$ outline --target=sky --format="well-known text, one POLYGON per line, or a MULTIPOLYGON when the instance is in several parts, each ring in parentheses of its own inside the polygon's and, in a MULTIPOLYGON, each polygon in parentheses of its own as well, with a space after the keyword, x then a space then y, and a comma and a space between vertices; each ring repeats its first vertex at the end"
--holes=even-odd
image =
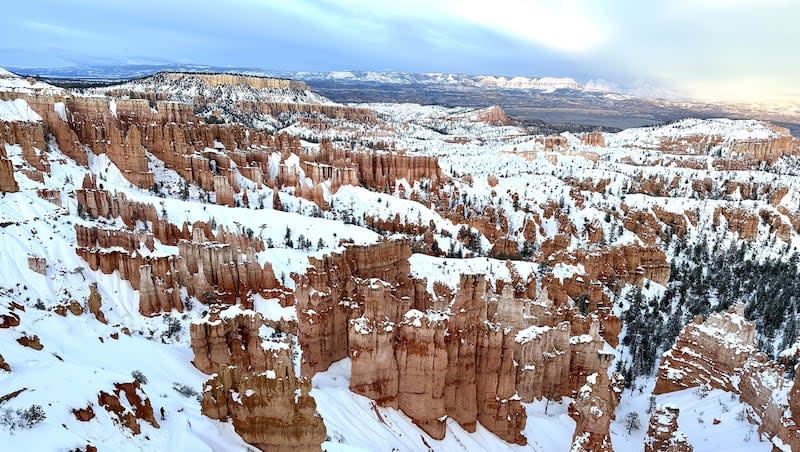
POLYGON ((89 64, 186 63, 296 71, 365 70, 539 76, 567 76, 597 87, 647 96, 777 104, 800 101, 800 61, 796 25, 800 16, 800 0, 353 0, 70 0, 30 0, 5 2, 0 20, 0 67, 58 67, 89 64))

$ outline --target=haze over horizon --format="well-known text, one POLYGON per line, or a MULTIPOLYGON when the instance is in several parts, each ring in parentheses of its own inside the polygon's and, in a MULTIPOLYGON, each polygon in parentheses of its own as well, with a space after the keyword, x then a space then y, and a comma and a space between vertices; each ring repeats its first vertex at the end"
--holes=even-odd
POLYGON ((378 5, 364 0, 302 0, 286 3, 275 0, 234 0, 224 5, 182 0, 166 3, 147 0, 135 3, 82 0, 67 5, 53 0, 8 4, 1 23, 0 67, 60 67, 92 64, 175 63, 253 67, 269 70, 312 71, 363 70, 569 77, 611 90, 648 96, 741 102, 784 104, 799 101, 800 90, 794 81, 800 73, 800 59, 792 58, 792 25, 800 13, 800 5, 790 0, 668 0, 654 4, 625 0, 598 3, 587 0, 553 1, 498 0, 489 4, 475 0, 428 2, 409 0, 378 5))

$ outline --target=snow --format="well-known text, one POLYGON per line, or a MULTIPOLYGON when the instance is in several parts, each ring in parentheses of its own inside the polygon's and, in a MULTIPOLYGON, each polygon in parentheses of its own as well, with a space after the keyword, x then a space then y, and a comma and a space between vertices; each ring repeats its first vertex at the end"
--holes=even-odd
POLYGON ((677 139, 698 136, 723 137, 727 140, 762 140, 780 137, 781 133, 767 123, 756 120, 734 120, 723 118, 715 119, 684 119, 671 124, 655 127, 627 129, 615 134, 606 134, 606 146, 620 146, 629 145, 648 146, 657 145, 662 138, 677 139))
POLYGON ((311 395, 315 398, 318 411, 325 421, 329 439, 321 446, 328 451, 358 451, 395 450, 399 452, 413 452, 431 449, 444 452, 469 450, 522 451, 548 452, 568 449, 576 423, 566 413, 569 399, 547 403, 542 401, 524 405, 529 416, 524 432, 528 439, 529 445, 523 447, 506 443, 478 424, 475 433, 468 433, 449 417, 446 421, 446 432, 444 440, 435 440, 415 426, 409 418, 399 410, 377 406, 374 401, 348 391, 351 364, 349 359, 344 359, 331 365, 327 371, 318 373, 313 378, 311 395))
POLYGON ((14 100, 0 100, 0 120, 5 121, 24 121, 37 122, 43 120, 28 104, 24 99, 16 99, 14 100))
POLYGON ((67 121, 66 107, 64 103, 62 102, 57 102, 55 103, 54 104, 54 108, 57 113, 62 121, 67 121))
MULTIPOLYGON (((714 452, 718 451, 745 452, 766 452, 771 450, 770 442, 760 441, 756 426, 749 423, 741 413, 748 408, 736 395, 724 391, 713 389, 703 398, 698 397, 696 387, 684 390, 656 396, 656 404, 679 407, 678 429, 685 434, 688 441, 694 448, 694 452, 714 452), (721 423, 714 425, 713 419, 718 419, 721 423)), ((646 411, 650 403, 649 398, 656 379, 638 380, 643 387, 642 392, 625 390, 621 401, 616 411, 616 418, 611 424, 612 442, 616 452, 640 452, 646 434, 649 415, 646 411), (643 427, 628 434, 625 424, 625 416, 630 412, 637 412, 643 427)))
MULTIPOLYGON (((484 257, 463 259, 451 258, 439 258, 422 254, 413 254, 409 260, 411 267, 411 274, 416 277, 427 279, 427 285, 429 292, 433 293, 433 286, 435 282, 440 282, 453 289, 457 289, 460 281, 460 274, 485 274, 491 282, 498 280, 511 281, 511 273, 506 265, 506 261, 484 257)), ((537 265, 531 262, 511 261, 511 265, 524 280, 535 271, 537 265)))
POLYGON ((551 328, 547 326, 530 326, 518 332, 515 338, 515 342, 522 344, 529 342, 536 339, 551 330, 551 328))

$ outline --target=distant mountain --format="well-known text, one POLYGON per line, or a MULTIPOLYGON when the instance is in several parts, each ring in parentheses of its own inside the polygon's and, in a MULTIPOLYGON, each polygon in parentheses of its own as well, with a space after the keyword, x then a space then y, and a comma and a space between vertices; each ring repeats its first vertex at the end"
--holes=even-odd
POLYGON ((303 80, 316 92, 338 103, 403 102, 480 108, 497 105, 514 118, 530 124, 543 121, 552 124, 574 124, 591 127, 622 128, 659 124, 689 117, 704 118, 758 119, 770 121, 788 128, 795 134, 800 134, 800 109, 757 105, 678 101, 648 98, 629 94, 608 92, 598 88, 592 84, 584 85, 571 78, 474 75, 439 73, 415 73, 384 71, 348 71, 312 72, 273 71, 249 67, 228 67, 183 64, 100 66, 81 66, 61 68, 9 68, 15 73, 39 77, 57 86, 72 87, 105 85, 135 78, 142 78, 161 71, 228 72, 303 80))

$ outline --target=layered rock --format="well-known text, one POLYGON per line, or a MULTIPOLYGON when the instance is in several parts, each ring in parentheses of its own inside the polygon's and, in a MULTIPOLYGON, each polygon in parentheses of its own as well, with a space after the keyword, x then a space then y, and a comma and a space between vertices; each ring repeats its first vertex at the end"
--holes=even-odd
POLYGON ((692 452, 693 448, 684 433, 678 430, 678 422, 679 408, 673 405, 669 404, 667 405, 659 405, 653 411, 650 418, 644 450, 646 452, 692 452))
POLYGON ((398 407, 411 418, 416 424, 433 438, 445 438, 445 418, 447 414, 445 389, 446 385, 446 374, 448 367, 448 352, 446 343, 447 325, 444 316, 430 312, 424 313, 418 310, 410 310, 404 316, 398 328, 394 352, 398 369, 398 407))
POLYGON ((800 429, 794 418, 800 414, 797 383, 783 378, 784 371, 783 367, 767 360, 766 355, 757 351, 755 343, 755 325, 743 318, 744 304, 739 304, 730 308, 728 312, 712 314, 705 322, 698 318, 682 330, 674 347, 663 355, 654 392, 658 394, 675 391, 695 386, 703 385, 740 394, 741 401, 749 405, 749 420, 759 425, 759 434, 770 439, 776 448, 788 446, 793 450, 800 447, 800 429))
POLYGON ((204 373, 211 374, 221 367, 234 366, 243 371, 263 372, 270 369, 274 370, 278 359, 285 360, 291 356, 284 356, 291 344, 287 333, 295 331, 296 325, 289 321, 268 321, 259 314, 249 310, 242 310, 236 306, 223 310, 212 308, 208 318, 190 325, 191 346, 194 354, 193 364, 204 373))
POLYGON ((784 378, 784 370, 783 366, 770 362, 763 353, 758 353, 749 360, 745 367, 738 384, 741 400, 751 407, 749 420, 757 425, 759 434, 769 438, 777 449, 788 445, 792 450, 800 450, 800 425, 796 422, 800 415, 798 408, 798 390, 797 377, 792 381, 784 378))
POLYGON ((571 395, 570 372, 571 351, 570 334, 570 323, 565 321, 560 323, 555 327, 543 326, 532 326, 522 330, 516 336, 515 359, 519 364, 517 372, 516 385, 517 391, 522 401, 528 403, 544 398, 557 400, 566 395, 571 395))
POLYGON ((268 326, 261 316, 251 311, 241 311, 237 308, 229 308, 233 314, 213 312, 207 320, 192 324, 190 332, 195 359, 194 364, 201 370, 214 375, 205 384, 201 403, 202 413, 210 418, 224 421, 231 420, 236 431, 245 441, 265 451, 318 451, 326 436, 326 430, 321 417, 316 412, 316 403, 310 394, 311 384, 309 379, 296 376, 294 371, 292 342, 288 335, 275 328, 268 326))
POLYGON ((294 80, 273 78, 229 73, 194 73, 166 72, 162 75, 173 80, 178 81, 186 78, 190 78, 199 80, 210 86, 231 85, 241 85, 259 89, 279 89, 308 90, 309 88, 304 82, 294 80))
POLYGON ((661 394, 697 386, 706 385, 728 391, 736 391, 735 379, 741 374, 748 359, 757 352, 755 341, 755 325, 743 318, 744 305, 739 304, 725 313, 713 313, 704 323, 702 318, 696 317, 693 322, 685 326, 679 335, 673 348, 664 353, 659 368, 659 373, 653 394, 661 394))
POLYGON ((357 295, 364 302, 364 313, 361 317, 351 320, 348 332, 348 353, 352 363, 350 390, 370 398, 382 405, 395 406, 398 389, 398 368, 394 350, 395 330, 402 314, 410 309, 410 299, 397 300, 392 294, 392 285, 377 279, 358 282, 357 295))
POLYGON ((314 163, 328 165, 311 172, 312 176, 315 172, 326 170, 328 174, 323 173, 322 177, 330 174, 330 178, 338 185, 351 184, 356 181, 375 191, 381 191, 394 190, 400 180, 405 179, 409 184, 422 180, 440 181, 443 177, 442 172, 437 159, 433 157, 413 155, 395 152, 370 152, 335 149, 330 146, 321 146, 318 154, 310 157, 314 163))

